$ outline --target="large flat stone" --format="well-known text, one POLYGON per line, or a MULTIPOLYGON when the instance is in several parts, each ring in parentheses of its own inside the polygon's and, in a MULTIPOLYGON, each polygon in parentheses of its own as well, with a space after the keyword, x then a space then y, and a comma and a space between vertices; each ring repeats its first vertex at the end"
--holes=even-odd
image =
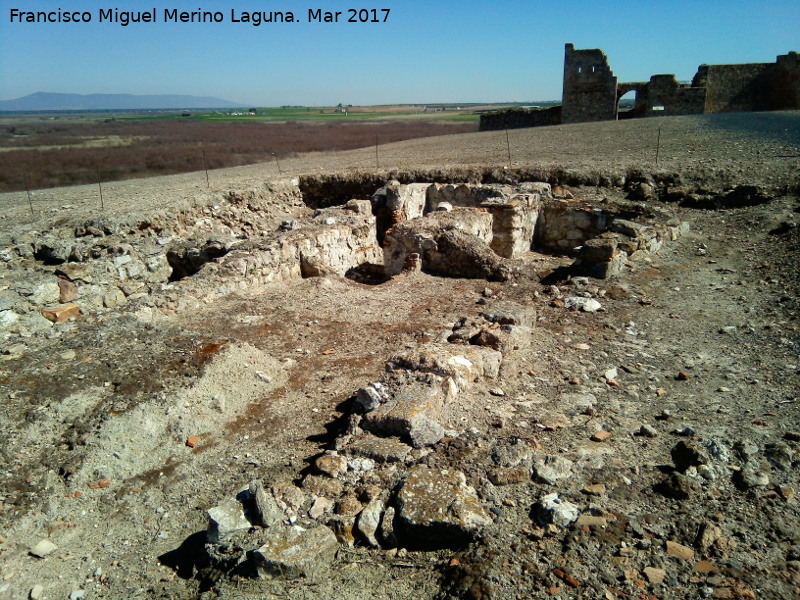
POLYGON ((474 489, 466 484, 464 473, 451 469, 432 469, 421 464, 410 469, 396 496, 397 518, 400 529, 401 543, 410 547, 429 549, 462 547, 474 540, 481 529, 493 521, 480 504, 474 489))
POLYGON ((325 526, 317 526, 308 529, 295 525, 288 527, 274 528, 270 530, 270 535, 264 544, 252 553, 256 568, 260 577, 271 578, 279 577, 284 578, 313 577, 324 571, 333 560, 339 545, 333 532, 325 526))
POLYGON ((502 359, 502 353, 487 347, 468 345, 438 344, 426 344, 419 347, 396 354, 387 361, 387 369, 402 369, 430 373, 446 378, 451 378, 461 392, 481 377, 493 378, 497 377, 502 359))
POLYGON ((449 395, 443 389, 444 379, 432 375, 433 383, 414 381, 409 382, 402 386, 390 399, 375 410, 366 414, 362 420, 361 427, 365 430, 381 435, 409 437, 418 423, 426 425, 428 420, 438 421, 442 416, 442 412, 449 395))
POLYGON ((365 434, 355 438, 346 446, 345 451, 352 455, 371 459, 379 463, 383 463, 404 462, 412 447, 395 437, 379 437, 369 434, 365 434))
POLYGON ((207 539, 209 543, 217 544, 237 533, 249 531, 254 525, 248 520, 245 514, 245 508, 240 500, 236 498, 228 498, 217 506, 209 510, 207 514, 209 523, 207 533, 207 539))

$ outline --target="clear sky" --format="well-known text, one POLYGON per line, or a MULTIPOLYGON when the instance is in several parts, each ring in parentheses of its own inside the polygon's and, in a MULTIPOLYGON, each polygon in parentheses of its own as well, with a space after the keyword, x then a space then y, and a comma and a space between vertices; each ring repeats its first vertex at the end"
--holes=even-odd
POLYGON ((776 55, 800 49, 800 0, 611 0, 515 0, 488 2, 469 0, 358 0, 350 3, 333 0, 144 0, 0 0, 0 99, 12 99, 38 91, 72 93, 184 94, 216 97, 257 106, 522 101, 561 99, 564 44, 570 41, 577 48, 603 48, 619 81, 640 81, 658 73, 675 73, 679 80, 690 80, 700 63, 774 62, 776 55), (11 23, 11 10, 30 11, 89 11, 90 23, 11 23), (222 23, 164 23, 164 9, 221 11, 222 23), (157 22, 127 25, 99 21, 99 10, 155 11, 157 22), (236 23, 244 11, 292 11, 300 23, 236 23), (385 7, 391 10, 385 23, 347 23, 348 8, 376 10, 380 21, 385 7), (338 23, 308 23, 308 9, 343 12, 338 23))

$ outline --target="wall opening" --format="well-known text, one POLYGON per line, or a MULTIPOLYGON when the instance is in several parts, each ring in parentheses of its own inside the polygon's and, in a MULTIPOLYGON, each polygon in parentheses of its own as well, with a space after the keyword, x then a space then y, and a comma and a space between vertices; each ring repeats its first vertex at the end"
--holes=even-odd
POLYGON ((634 117, 634 110, 637 100, 637 90, 630 90, 620 97, 617 103, 617 119, 626 119, 634 117))

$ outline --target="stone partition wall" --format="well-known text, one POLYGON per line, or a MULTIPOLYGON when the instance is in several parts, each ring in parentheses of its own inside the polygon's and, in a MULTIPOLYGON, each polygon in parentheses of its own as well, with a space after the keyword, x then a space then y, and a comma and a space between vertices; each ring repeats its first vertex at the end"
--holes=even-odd
POLYGON ((493 235, 490 246, 495 253, 504 258, 514 258, 528 252, 532 249, 535 227, 538 219, 541 200, 539 194, 517 194, 508 199, 497 198, 486 201, 481 206, 487 210, 492 216, 492 225, 493 235))
POLYGON ((570 253, 584 242, 597 236, 608 229, 614 218, 599 209, 576 209, 575 205, 566 203, 557 205, 550 204, 542 207, 536 224, 535 239, 535 247, 559 252, 570 253))

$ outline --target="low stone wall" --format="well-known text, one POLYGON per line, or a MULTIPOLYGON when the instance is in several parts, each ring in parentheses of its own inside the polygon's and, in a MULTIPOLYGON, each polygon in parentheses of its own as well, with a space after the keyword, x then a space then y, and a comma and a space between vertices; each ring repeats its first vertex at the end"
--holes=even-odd
POLYGON ((487 113, 480 115, 479 131, 485 131, 545 126, 561 124, 562 106, 554 106, 549 108, 529 109, 512 109, 487 113))
POLYGON ((557 204, 550 203, 542 207, 539 213, 539 218, 537 222, 534 242, 536 247, 555 251, 569 253, 575 248, 582 245, 584 241, 592 238, 607 230, 611 222, 611 216, 601 210, 585 208, 573 202, 561 201, 557 204))
POLYGON ((615 276, 622 272, 629 260, 658 251, 665 241, 674 241, 689 231, 689 223, 671 220, 664 224, 645 225, 623 219, 615 219, 611 224, 610 229, 599 236, 588 240, 578 249, 577 258, 573 265, 574 271, 593 277, 603 279, 615 276))
POLYGON ((347 209, 328 209, 322 212, 309 223, 300 223, 299 228, 286 232, 273 232, 257 242, 245 242, 231 248, 228 254, 217 262, 206 265, 202 271, 207 276, 212 270, 222 280, 236 279, 241 290, 273 282, 303 277, 303 264, 314 264, 319 273, 328 272, 343 276, 350 269, 366 262, 372 263, 381 261, 381 252, 376 243, 375 219, 370 215, 359 214, 347 209))
POLYGON ((416 219, 400 223, 388 231, 385 237, 383 247, 383 262, 386 275, 390 277, 402 273, 409 260, 410 254, 416 254, 423 259, 422 267, 426 268, 425 255, 437 247, 436 238, 445 230, 457 230, 475 237, 487 244, 492 244, 492 215, 484 210, 461 208, 448 212, 435 212, 422 219, 416 219))
POLYGON ((512 258, 517 257, 531 250, 534 236, 535 228, 539 214, 540 198, 539 194, 517 194, 508 199, 491 199, 484 202, 481 206, 490 212, 493 218, 492 226, 493 236, 490 246, 495 253, 504 258, 512 258))

